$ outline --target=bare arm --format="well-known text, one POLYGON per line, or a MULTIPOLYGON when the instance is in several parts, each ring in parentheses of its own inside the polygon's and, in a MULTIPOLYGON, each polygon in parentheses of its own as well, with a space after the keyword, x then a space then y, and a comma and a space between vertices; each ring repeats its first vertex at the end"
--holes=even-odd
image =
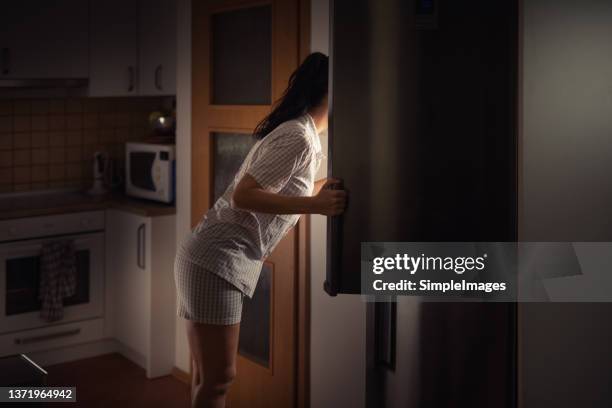
POLYGON ((329 179, 324 178, 316 181, 315 180, 313 195, 317 195, 323 187, 327 181, 329 179))
POLYGON ((331 186, 339 183, 339 180, 327 180, 318 187, 318 192, 316 187, 317 194, 311 197, 303 197, 287 196, 267 191, 261 187, 253 177, 246 173, 236 187, 232 198, 234 205, 241 209, 256 212, 274 214, 312 214, 337 215, 343 212, 346 204, 346 192, 343 190, 335 190, 323 188, 324 187, 331 186))

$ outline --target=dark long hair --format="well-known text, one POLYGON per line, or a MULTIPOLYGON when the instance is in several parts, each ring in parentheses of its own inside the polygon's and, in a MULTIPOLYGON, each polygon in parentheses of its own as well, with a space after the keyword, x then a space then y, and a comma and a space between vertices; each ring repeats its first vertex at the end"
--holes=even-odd
POLYGON ((321 104, 328 92, 328 57, 320 52, 316 52, 309 55, 293 73, 290 77, 288 85, 282 96, 276 103, 274 108, 271 113, 264 118, 256 127, 253 134, 256 138, 260 139, 264 137, 282 123, 289 120, 294 119, 304 114, 311 108, 321 104))

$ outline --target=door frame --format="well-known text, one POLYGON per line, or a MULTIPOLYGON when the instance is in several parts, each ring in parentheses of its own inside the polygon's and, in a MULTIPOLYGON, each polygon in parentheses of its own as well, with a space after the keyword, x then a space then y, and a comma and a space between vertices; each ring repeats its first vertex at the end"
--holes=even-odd
MULTIPOLYGON (((311 226, 310 215, 304 214, 299 220, 295 227, 296 241, 296 289, 296 348, 295 352, 296 360, 296 380, 295 407, 300 408, 310 407, 310 336, 311 317, 310 313, 311 297, 310 230, 311 226)), ((299 35, 297 47, 297 53, 301 62, 310 52, 311 0, 298 0, 298 31, 299 35)), ((191 196, 192 210, 190 218, 192 227, 200 220, 201 216, 195 209, 200 206, 193 204, 202 189, 210 190, 212 183, 211 177, 213 173, 211 157, 207 157, 209 169, 209 178, 203 186, 195 186, 191 176, 191 196)), ((191 134, 190 147, 192 159, 191 163, 190 176, 201 168, 197 162, 198 156, 192 130, 191 134)), ((185 378, 191 387, 192 365, 193 361, 190 357, 189 378, 185 378)), ((192 101, 193 99, 193 78, 192 80, 192 101)), ((198 28, 192 27, 192 37, 193 31, 198 28)), ((191 119, 193 123, 193 112, 191 119)))

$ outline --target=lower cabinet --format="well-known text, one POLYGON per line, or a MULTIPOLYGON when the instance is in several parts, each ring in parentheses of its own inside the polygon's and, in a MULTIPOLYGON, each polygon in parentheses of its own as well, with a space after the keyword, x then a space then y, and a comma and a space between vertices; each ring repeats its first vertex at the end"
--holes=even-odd
POLYGON ((106 286, 105 335, 117 340, 122 354, 144 368, 149 378, 170 374, 174 364, 175 308, 175 297, 173 275, 173 263, 175 251, 175 215, 147 217, 119 210, 108 210, 106 218, 106 286))

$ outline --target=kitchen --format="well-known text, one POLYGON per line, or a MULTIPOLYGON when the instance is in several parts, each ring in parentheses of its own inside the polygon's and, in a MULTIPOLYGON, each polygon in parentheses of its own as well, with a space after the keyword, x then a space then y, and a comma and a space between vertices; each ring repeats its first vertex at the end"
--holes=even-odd
POLYGON ((0 18, 1 57, 0 90, 0 308, 0 356, 24 354, 48 371, 47 384, 59 384, 66 380, 54 368, 58 364, 117 353, 124 357, 119 363, 136 370, 142 380, 170 375, 175 367, 175 308, 172 266, 176 244, 175 155, 176 54, 177 8, 175 1, 97 1, 65 0, 47 2, 33 1, 17 2, 5 8, 0 18), (67 279, 68 287, 61 295, 55 292, 52 279, 67 279), (52 263, 58 259, 71 265, 68 277, 52 263))
POLYGON ((361 290, 359 249, 361 241, 559 241, 610 242, 612 197, 609 179, 612 150, 609 122, 612 8, 607 0, 550 0, 450 2, 425 0, 206 0, 22 0, 4 8, 0 20, 0 365, 1 382, 76 387, 77 402, 84 406, 188 406, 193 365, 183 319, 176 317, 176 298, 172 272, 175 249, 222 193, 254 143, 249 134, 283 92, 292 71, 314 50, 330 56, 332 118, 320 141, 327 156, 315 177, 342 176, 349 191, 349 207, 344 217, 304 216, 264 263, 254 296, 243 308, 236 376, 228 397, 232 407, 540 407, 610 407, 611 327, 606 303, 435 303, 403 295, 394 302, 366 302, 361 290), (69 279, 69 296, 40 299, 43 263, 49 268, 60 252, 76 272, 69 279))

